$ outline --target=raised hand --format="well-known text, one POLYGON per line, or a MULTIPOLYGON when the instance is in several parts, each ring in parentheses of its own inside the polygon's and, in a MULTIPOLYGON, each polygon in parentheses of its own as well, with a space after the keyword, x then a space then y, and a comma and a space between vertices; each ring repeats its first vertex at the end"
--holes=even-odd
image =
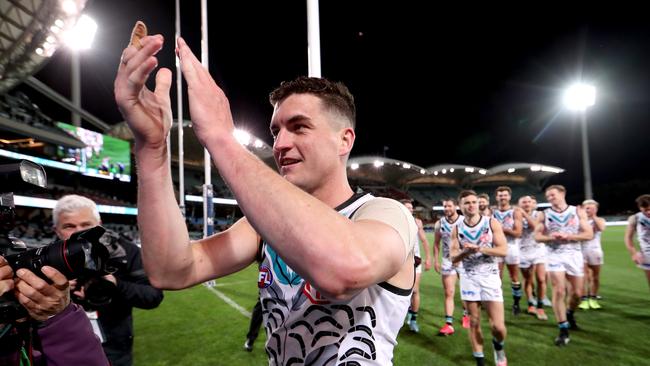
POLYGON ((234 130, 233 120, 228 99, 223 91, 216 83, 209 73, 192 52, 184 40, 180 37, 177 42, 176 52, 180 59, 181 69, 188 86, 188 94, 190 109, 194 132, 203 146, 207 147, 221 137, 231 137, 234 130))
POLYGON ((153 35, 140 39, 143 46, 140 50, 131 45, 124 49, 114 84, 115 99, 119 109, 128 124, 134 135, 137 148, 143 147, 162 148, 166 145, 165 139, 170 129, 172 121, 172 115, 169 91, 171 84, 171 70, 162 67, 156 74, 155 88, 153 92, 144 85, 150 74, 158 65, 158 61, 155 55, 161 50, 164 38, 160 35, 153 35))

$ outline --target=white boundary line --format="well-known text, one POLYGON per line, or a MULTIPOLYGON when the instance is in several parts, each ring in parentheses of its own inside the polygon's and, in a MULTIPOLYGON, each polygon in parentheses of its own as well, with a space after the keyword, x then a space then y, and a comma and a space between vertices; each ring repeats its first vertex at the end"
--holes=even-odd
POLYGON ((209 290, 213 292, 216 296, 220 298, 229 305, 235 309, 243 315, 248 318, 251 318, 251 313, 238 304, 233 300, 215 288, 214 287, 206 286, 209 290))

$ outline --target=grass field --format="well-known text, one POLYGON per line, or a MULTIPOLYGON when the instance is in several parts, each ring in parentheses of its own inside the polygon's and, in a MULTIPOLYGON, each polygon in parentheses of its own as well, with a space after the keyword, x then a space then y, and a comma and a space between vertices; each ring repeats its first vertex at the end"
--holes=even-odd
MULTIPOLYGON (((552 345, 558 331, 551 309, 547 309, 550 319, 546 323, 523 314, 516 318, 506 311, 506 323, 508 330, 506 349, 510 365, 650 365, 650 292, 643 273, 632 264, 622 241, 624 227, 611 227, 602 235, 605 260, 601 280, 602 310, 579 311, 576 318, 582 330, 571 332, 571 343, 564 349, 552 345)), ((203 286, 198 286, 188 290, 165 293, 165 299, 158 309, 147 311, 135 310, 135 362, 136 366, 189 365, 264 365, 268 363, 263 345, 265 338, 263 330, 252 354, 242 349, 250 320, 203 286)), ((420 334, 412 334, 404 327, 399 336, 394 358, 394 365, 474 365, 466 330, 456 323, 456 334, 448 338, 435 336, 443 322, 442 287, 439 275, 431 271, 424 273, 421 286, 422 302, 419 318, 420 334)), ((257 292, 256 282, 257 268, 252 266, 241 272, 218 281, 217 289, 249 311, 256 302, 257 292)), ((483 316, 486 359, 492 364, 492 352, 487 319, 483 316)), ((505 308, 509 309, 512 303, 509 280, 504 279, 505 308)))

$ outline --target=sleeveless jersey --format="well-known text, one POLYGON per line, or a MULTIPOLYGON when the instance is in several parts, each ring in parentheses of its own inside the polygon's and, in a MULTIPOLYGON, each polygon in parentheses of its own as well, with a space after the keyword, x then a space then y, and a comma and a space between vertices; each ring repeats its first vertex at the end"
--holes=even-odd
MULTIPOLYGON (((504 211, 497 209, 493 211, 493 218, 497 220, 501 224, 503 229, 513 230, 514 226, 514 208, 509 209, 504 211)), ((505 235, 507 240, 508 244, 513 244, 516 238, 509 235, 505 235)))
POLYGON ((458 225, 458 223, 464 221, 464 216, 459 214, 454 222, 449 222, 446 217, 443 216, 440 220, 440 224, 439 231, 441 239, 442 247, 442 258, 450 260, 450 254, 451 238, 453 227, 458 225))
POLYGON ((646 257, 650 257, 650 218, 646 217, 643 213, 640 212, 636 214, 636 231, 641 251, 646 257))
MULTIPOLYGON (((463 220, 458 221, 457 227, 459 244, 461 250, 463 250, 463 244, 468 242, 483 247, 493 247, 493 234, 490 223, 490 218, 486 216, 482 216, 477 225, 470 226, 463 220)), ((496 257, 482 254, 477 252, 465 257, 462 261, 464 272, 470 275, 476 274, 491 273, 495 274, 498 273, 498 267, 496 257)))
MULTIPOLYGON (((283 261, 270 245, 264 242, 262 247, 263 259, 259 267, 259 277, 260 297, 267 337, 266 350, 269 357, 269 365, 326 365, 353 364, 378 366, 391 364, 397 335, 403 323, 410 301, 411 289, 401 289, 385 282, 374 285, 361 291, 351 299, 343 301, 328 300, 283 261)), ((375 198, 370 194, 356 195, 338 208, 340 214, 350 217, 365 203, 375 198)))
POLYGON ((590 240, 582 242, 582 245, 583 249, 588 250, 601 250, 601 238, 602 232, 596 229, 595 220, 589 218, 588 222, 590 226, 592 226, 593 231, 594 233, 594 237, 590 240))
MULTIPOLYGON (((544 211, 545 215, 545 233, 550 234, 556 232, 561 232, 571 234, 578 234, 580 229, 580 224, 578 215, 575 206, 569 205, 564 211, 560 212, 553 210, 552 208, 548 208, 544 211)), ((551 241, 546 243, 549 253, 563 253, 581 250, 581 244, 578 242, 562 243, 558 241, 551 241)))

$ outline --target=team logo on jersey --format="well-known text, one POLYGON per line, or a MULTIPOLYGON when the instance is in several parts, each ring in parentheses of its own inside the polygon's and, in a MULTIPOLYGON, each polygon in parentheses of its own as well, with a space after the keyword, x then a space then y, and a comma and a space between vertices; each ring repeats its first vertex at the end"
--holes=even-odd
POLYGON ((269 267, 263 265, 259 267, 258 282, 258 288, 266 288, 270 286, 273 282, 273 275, 269 267))
POLYGON ((266 245, 266 249, 269 255, 270 260, 277 278, 275 279, 282 284, 291 286, 299 284, 302 280, 301 276, 292 270, 278 255, 270 245, 266 245))
POLYGON ((331 302, 324 297, 322 295, 317 289, 313 288, 309 282, 306 282, 304 287, 303 288, 302 292, 305 294, 312 304, 319 304, 321 305, 330 303, 331 302))

